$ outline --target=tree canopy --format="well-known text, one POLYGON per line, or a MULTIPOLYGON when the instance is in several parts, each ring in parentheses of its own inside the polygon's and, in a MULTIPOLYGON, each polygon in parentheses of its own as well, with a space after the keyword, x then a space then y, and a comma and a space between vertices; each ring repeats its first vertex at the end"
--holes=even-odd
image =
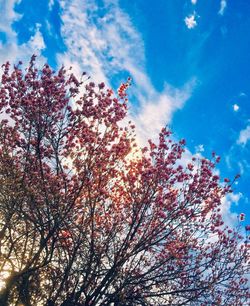
POLYGON ((222 198, 232 191, 232 183, 227 180, 222 183, 214 171, 218 159, 215 155, 211 160, 194 158, 185 164, 182 160, 182 155, 185 150, 185 141, 174 141, 169 130, 164 127, 159 135, 159 142, 150 141, 147 147, 141 148, 136 145, 135 125, 125 120, 127 115, 127 98, 126 93, 130 80, 120 86, 117 95, 103 84, 94 84, 84 75, 79 79, 63 67, 56 73, 47 64, 40 70, 35 67, 35 58, 33 56, 27 69, 23 69, 21 63, 13 68, 7 62, 3 67, 0 92, 0 275, 2 280, 0 284, 0 305, 40 305, 55 306, 112 305, 246 305, 250 298, 246 275, 249 270, 249 249, 237 231, 224 225, 220 210, 222 198))

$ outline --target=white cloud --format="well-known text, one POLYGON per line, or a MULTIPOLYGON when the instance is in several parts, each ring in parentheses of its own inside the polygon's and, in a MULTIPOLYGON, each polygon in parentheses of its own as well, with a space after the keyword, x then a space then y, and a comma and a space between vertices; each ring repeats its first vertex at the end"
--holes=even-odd
POLYGON ((242 194, 240 193, 229 193, 227 196, 222 199, 221 205, 220 207, 223 218, 224 223, 231 228, 234 227, 238 226, 237 225, 238 218, 237 217, 237 213, 232 213, 231 208, 232 204, 234 204, 237 206, 239 201, 242 196, 242 194))
POLYGON ((100 12, 97 4, 93 1, 83 1, 79 0, 67 1, 65 0, 60 2, 62 11, 61 18, 63 22, 62 31, 62 36, 67 47, 67 52, 63 54, 58 54, 58 63, 67 66, 73 66, 74 71, 79 74, 84 70, 97 82, 103 81, 107 84, 109 84, 110 77, 116 74, 127 72, 127 75, 132 77, 133 85, 131 89, 140 105, 138 113, 131 105, 132 110, 129 114, 136 123, 138 134, 140 139, 154 138, 163 126, 169 124, 175 111, 182 108, 186 100, 189 98, 195 83, 191 81, 180 89, 173 88, 168 85, 160 92, 155 89, 147 74, 145 67, 145 53, 143 40, 134 27, 128 15, 121 10, 116 0, 108 0, 104 1, 104 12, 100 18, 100 12))
POLYGON ((235 104, 233 105, 233 109, 236 113, 238 111, 240 107, 238 106, 240 105, 235 104))
POLYGON ((51 11, 55 3, 54 4, 54 0, 49 0, 48 5, 49 10, 51 11))
POLYGON ((0 65, 8 61, 13 63, 21 59, 24 63, 27 62, 34 53, 39 55, 39 61, 41 62, 44 60, 41 56, 41 52, 45 47, 42 35, 40 31, 40 25, 38 24, 35 25, 35 33, 28 42, 18 45, 17 33, 13 30, 12 25, 13 23, 21 18, 21 15, 17 14, 14 9, 15 5, 19 3, 19 0, 12 0, 8 1, 0 0, 1 13, 0 26, 0 31, 4 32, 6 36, 6 43, 1 44, 0 53, 0 65))
POLYGON ((195 14, 191 15, 187 17, 186 16, 184 20, 186 25, 188 29, 192 29, 197 26, 197 21, 195 19, 195 14))
POLYGON ((226 0, 221 0, 220 5, 220 9, 218 13, 219 14, 223 16, 224 14, 224 12, 227 6, 227 4, 226 0))
POLYGON ((182 108, 184 104, 189 98, 193 89, 195 81, 192 81, 183 88, 179 90, 171 88, 168 86, 166 86, 162 93, 158 93, 152 88, 152 90, 148 97, 144 100, 142 100, 140 109, 138 113, 132 117, 137 126, 137 130, 140 143, 143 144, 146 139, 150 138, 155 140, 161 128, 170 123, 174 112, 177 110, 182 108))
POLYGON ((12 22, 16 21, 17 20, 22 16, 18 14, 17 14, 14 9, 14 6, 20 2, 20 0, 10 0, 8 1, 4 0, 0 0, 1 15, 0 24, 0 30, 5 33, 6 33, 7 36, 12 36, 13 34, 11 27, 12 22))
POLYGON ((204 145, 202 144, 199 145, 195 147, 195 152, 198 153, 204 152, 204 145))
POLYGON ((250 139, 250 125, 248 125, 245 129, 241 130, 238 138, 237 143, 238 144, 245 146, 246 144, 250 139))
POLYGON ((239 97, 246 97, 247 96, 246 93, 242 92, 240 92, 239 95, 239 97))
POLYGON ((43 37, 40 31, 40 26, 41 25, 37 24, 35 33, 30 39, 27 45, 25 46, 29 45, 32 49, 35 52, 39 52, 45 48, 46 47, 44 41, 43 37))
MULTIPOLYGON (((104 81, 108 83, 109 76, 113 75, 124 68, 125 62, 129 60, 132 55, 130 52, 130 45, 125 36, 133 36, 138 34, 133 29, 125 15, 113 4, 107 4, 107 11, 103 17, 98 17, 98 7, 94 1, 87 1, 75 0, 73 1, 61 1, 62 13, 61 17, 63 22, 62 30, 62 34, 65 44, 68 48, 67 53, 58 55, 58 59, 59 63, 70 64, 75 68, 76 72, 86 71, 96 81, 104 81)), ((141 40, 137 37, 128 37, 137 43, 138 50, 141 51, 141 40)))
POLYGON ((191 2, 194 6, 197 2, 197 0, 191 0, 191 2))

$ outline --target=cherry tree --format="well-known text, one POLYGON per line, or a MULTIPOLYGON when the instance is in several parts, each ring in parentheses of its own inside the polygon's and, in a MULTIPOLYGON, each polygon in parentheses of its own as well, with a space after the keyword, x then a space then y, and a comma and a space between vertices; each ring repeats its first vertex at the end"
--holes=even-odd
POLYGON ((40 70, 36 68, 34 55, 27 69, 23 69, 21 63, 12 69, 9 63, 4 64, 0 89, 0 275, 2 279, 0 286, 0 305, 45 305, 49 306, 114 305, 246 305, 250 298, 246 275, 249 271, 249 249, 237 230, 224 225, 220 211, 221 201, 232 189, 232 182, 226 179, 222 184, 214 170, 219 158, 213 156, 212 160, 194 158, 187 164, 183 166, 182 155, 185 150, 185 141, 174 142, 170 130, 163 128, 159 135, 159 143, 150 142, 146 148, 139 148, 136 143, 135 128, 131 122, 124 124, 127 113, 127 90, 130 80, 120 86, 117 95, 103 84, 94 84, 83 75, 80 80, 63 67, 56 73, 47 64, 40 70))

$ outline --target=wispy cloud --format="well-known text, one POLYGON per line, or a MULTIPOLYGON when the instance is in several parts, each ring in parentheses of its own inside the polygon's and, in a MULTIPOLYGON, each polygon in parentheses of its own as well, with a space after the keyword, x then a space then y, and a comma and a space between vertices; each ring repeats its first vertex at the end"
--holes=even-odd
POLYGON ((191 14, 193 15, 188 15, 190 16, 185 17, 184 21, 188 29, 192 29, 197 26, 197 21, 195 19, 196 15, 195 17, 195 14, 191 14))
POLYGON ((246 97, 247 96, 246 93, 242 92, 240 92, 239 95, 239 97, 246 97))
POLYGON ((224 224, 232 228, 236 226, 237 224, 237 213, 232 213, 231 208, 233 204, 237 206, 238 204, 238 203, 242 197, 242 194, 240 193, 233 193, 229 194, 225 197, 222 200, 220 210, 221 208, 221 215, 222 213, 224 224))
POLYGON ((218 12, 218 14, 222 15, 223 17, 224 13, 224 12, 227 6, 227 1, 225 0, 221 0, 220 4, 220 8, 218 12))
POLYGON ((49 0, 48 2, 48 6, 49 10, 52 10, 53 7, 55 3, 54 4, 54 0, 49 0))
POLYGON ((44 49, 45 49, 46 46, 42 35, 40 31, 40 24, 36 24, 36 29, 35 33, 30 39, 27 45, 26 43, 25 46, 26 48, 29 45, 32 49, 33 50, 38 50, 39 52, 44 49))
POLYGON ((195 149, 196 153, 200 153, 205 151, 204 146, 205 145, 201 144, 197 146, 195 146, 195 149))
POLYGON ((160 93, 151 88, 152 90, 149 95, 144 98, 142 97, 140 110, 132 116, 137 125, 138 136, 140 143, 143 143, 146 139, 151 138, 155 139, 159 132, 161 128, 170 123, 173 115, 175 111, 182 108, 184 104, 190 97, 196 80, 192 80, 181 89, 174 89, 168 86, 160 93))
POLYGON ((10 37, 12 36, 14 32, 12 31, 11 26, 12 22, 13 22, 17 20, 21 17, 20 15, 16 13, 14 9, 15 5, 19 3, 19 0, 11 0, 7 1, 3 0, 0 0, 1 13, 0 26, 0 30, 10 37))
MULTIPOLYGON (((20 1, 18 0, 11 0, 7 1, 3 0, 0 0, 1 13, 0 26, 0 31, 6 34, 6 42, 2 43, 0 50, 0 62, 1 64, 7 61, 15 62, 16 61, 22 59, 24 62, 30 59, 31 55, 34 53, 41 55, 41 51, 45 48, 44 40, 40 31, 40 25, 38 24, 35 25, 35 34, 31 37, 29 41, 20 45, 18 44, 17 33, 13 30, 12 25, 13 23, 21 18, 21 15, 17 14, 14 8, 20 1)), ((42 60, 41 56, 40 59, 42 60)))
POLYGON ((180 89, 175 89, 168 85, 160 92, 155 89, 146 71, 146 62, 144 44, 140 34, 134 27, 129 17, 118 5, 118 1, 112 0, 108 0, 104 1, 104 7, 100 8, 94 1, 88 1, 75 0, 71 1, 61 1, 60 3, 62 10, 61 18, 63 22, 62 31, 62 36, 68 51, 63 54, 58 54, 58 62, 68 66, 73 66, 76 73, 80 74, 80 72, 85 71, 96 81, 105 81, 108 85, 112 75, 119 75, 125 72, 134 79, 132 89, 140 105, 140 111, 136 112, 132 107, 131 115, 136 123, 138 132, 141 138, 155 137, 162 126, 169 124, 175 111, 183 107, 185 101, 189 98, 195 83, 193 80, 180 89))
POLYGON ((248 125, 245 129, 241 130, 237 141, 237 144, 245 146, 246 144, 250 139, 250 125, 248 125))

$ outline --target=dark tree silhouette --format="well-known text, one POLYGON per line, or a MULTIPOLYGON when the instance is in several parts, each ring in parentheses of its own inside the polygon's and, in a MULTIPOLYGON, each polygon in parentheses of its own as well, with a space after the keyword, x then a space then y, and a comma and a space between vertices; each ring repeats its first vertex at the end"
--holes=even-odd
POLYGON ((49 306, 106 305, 246 305, 249 301, 246 274, 249 269, 248 245, 243 243, 237 231, 223 226, 220 210, 221 201, 231 190, 231 182, 220 183, 218 176, 213 173, 217 160, 215 155, 211 161, 206 159, 194 160, 182 166, 182 154, 184 150, 184 141, 174 142, 168 129, 163 129, 159 135, 159 145, 149 141, 148 148, 141 149, 136 146, 134 126, 130 123, 126 126, 123 122, 127 109, 126 91, 130 80, 119 88, 117 96, 102 83, 98 85, 83 79, 79 80, 63 67, 56 74, 47 64, 39 71, 35 66, 34 56, 25 71, 20 64, 11 69, 9 63, 4 64, 0 90, 0 273, 1 278, 0 305, 45 305, 49 306))

